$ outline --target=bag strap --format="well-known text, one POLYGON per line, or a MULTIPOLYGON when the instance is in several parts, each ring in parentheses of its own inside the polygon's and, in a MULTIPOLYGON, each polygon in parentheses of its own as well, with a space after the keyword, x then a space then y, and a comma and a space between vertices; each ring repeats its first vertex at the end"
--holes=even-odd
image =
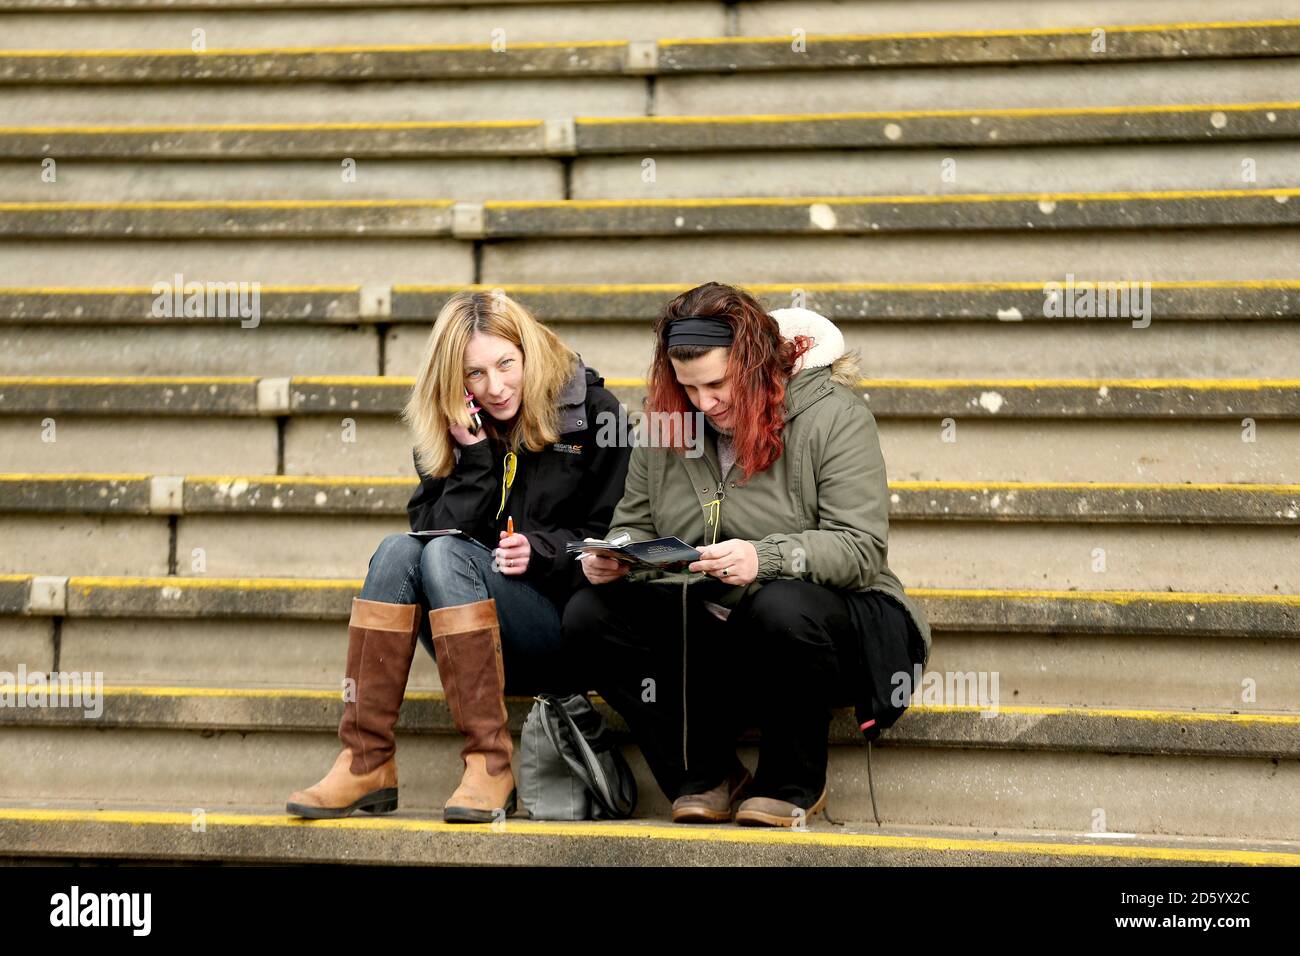
POLYGON ((611 784, 603 766, 568 712, 553 695, 541 695, 536 698, 544 707, 540 715, 543 730, 552 745, 606 813, 617 818, 627 818, 635 808, 628 799, 620 797, 617 787, 611 784), (567 748, 561 738, 567 735, 569 744, 567 748), (576 751, 576 759, 571 751, 576 751))

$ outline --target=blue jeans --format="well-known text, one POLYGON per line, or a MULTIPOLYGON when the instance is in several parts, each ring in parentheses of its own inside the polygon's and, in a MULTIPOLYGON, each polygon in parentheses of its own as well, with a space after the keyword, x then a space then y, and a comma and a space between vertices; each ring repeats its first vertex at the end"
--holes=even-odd
POLYGON ((565 693, 573 690, 562 661, 561 616, 554 603, 530 584, 494 570, 491 551, 480 545, 452 536, 431 539, 427 543, 400 532, 385 537, 372 557, 360 598, 395 604, 420 604, 421 629, 418 639, 432 657, 434 653, 428 611, 495 598, 500 626, 506 694, 565 693))

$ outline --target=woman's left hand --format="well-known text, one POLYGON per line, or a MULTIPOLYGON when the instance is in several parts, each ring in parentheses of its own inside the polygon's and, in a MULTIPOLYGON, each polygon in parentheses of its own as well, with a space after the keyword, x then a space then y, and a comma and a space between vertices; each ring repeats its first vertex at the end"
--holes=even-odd
POLYGON ((523 575, 527 569, 531 553, 531 548, 528 538, 521 533, 508 534, 502 530, 497 549, 493 552, 495 565, 499 572, 506 575, 523 575))
POLYGON ((731 539, 700 548, 701 559, 690 564, 688 570, 705 572, 726 583, 738 586, 748 585, 756 579, 758 568, 758 559, 756 549, 752 542, 739 539, 731 539))

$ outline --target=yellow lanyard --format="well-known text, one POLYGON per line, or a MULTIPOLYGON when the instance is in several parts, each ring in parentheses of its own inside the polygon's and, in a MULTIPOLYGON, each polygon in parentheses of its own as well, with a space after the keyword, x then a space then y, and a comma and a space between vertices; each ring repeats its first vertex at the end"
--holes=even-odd
POLYGON ((722 501, 725 496, 720 482, 717 493, 717 497, 705 506, 710 515, 709 522, 713 528, 713 537, 710 544, 716 543, 720 524, 720 510, 722 501))
POLYGON ((516 474, 517 458, 513 452, 506 452, 503 462, 503 481, 500 505, 495 519, 499 519, 504 508, 508 492, 512 485, 516 474))

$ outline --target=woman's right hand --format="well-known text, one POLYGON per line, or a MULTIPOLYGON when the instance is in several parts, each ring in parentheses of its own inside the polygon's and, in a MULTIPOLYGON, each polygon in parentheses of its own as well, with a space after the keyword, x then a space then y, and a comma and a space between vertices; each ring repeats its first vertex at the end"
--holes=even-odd
POLYGON ((457 424, 450 424, 449 431, 455 441, 462 446, 466 446, 478 443, 486 440, 486 429, 481 429, 477 435, 471 432, 464 426, 457 424))
POLYGON ((595 554, 588 554, 581 559, 583 571, 589 582, 597 585, 611 582, 623 577, 631 570, 630 565, 611 558, 595 554))

